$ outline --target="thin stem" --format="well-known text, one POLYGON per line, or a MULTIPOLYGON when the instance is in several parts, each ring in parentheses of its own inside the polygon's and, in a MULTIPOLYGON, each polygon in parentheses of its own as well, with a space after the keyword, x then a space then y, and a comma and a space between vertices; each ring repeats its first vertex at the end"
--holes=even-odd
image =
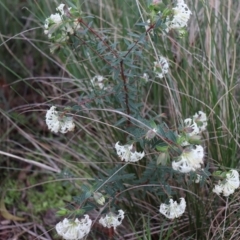
MULTIPOLYGON (((129 191, 132 192, 134 190, 139 188, 142 189, 145 187, 149 187, 150 188, 155 187, 159 187, 164 188, 164 184, 143 184, 136 186, 132 186, 123 190, 122 191, 117 193, 115 197, 117 198, 119 196, 124 193, 129 191)), ((190 193, 191 195, 197 197, 195 198, 200 200, 200 197, 196 194, 190 191, 191 190, 184 189, 179 187, 171 186, 171 188, 180 190, 187 193, 190 193)))
MULTIPOLYGON (((149 32, 151 29, 148 29, 146 32, 147 35, 148 33, 149 40, 151 44, 157 60, 159 60, 158 54, 153 42, 150 35, 150 32, 149 32)), ((143 22, 145 22, 144 19, 144 18, 141 11, 140 7, 139 0, 136 0, 136 4, 140 15, 143 22)), ((152 25, 152 27, 153 29, 154 25, 152 25)))
MULTIPOLYGON (((123 60, 121 60, 120 63, 120 67, 121 77, 123 80, 124 84, 125 98, 125 102, 127 111, 127 115, 130 115, 130 111, 128 99, 128 91, 127 87, 126 76, 124 75, 123 60)), ((128 116, 127 124, 129 127, 130 123, 130 119, 128 116)))
MULTIPOLYGON (((128 55, 139 42, 141 39, 140 37, 136 42, 135 40, 135 43, 128 51, 124 56, 125 59, 128 55)), ((147 30, 146 30, 145 34, 148 35, 150 31, 154 28, 155 24, 151 24, 147 30)))
POLYGON ((112 66, 112 64, 103 57, 94 49, 89 45, 85 42, 87 41, 85 41, 77 35, 75 33, 74 36, 80 40, 83 44, 89 47, 89 49, 91 49, 94 53, 98 55, 98 57, 102 59, 104 61, 110 66, 116 69, 118 68, 114 66, 112 66))
MULTIPOLYGON (((78 105, 83 106, 87 104, 87 103, 91 103, 91 102, 95 101, 95 98, 88 98, 88 99, 80 101, 78 104, 78 105)), ((109 92, 111 93, 107 93, 102 95, 97 96, 98 99, 102 99, 113 94, 115 94, 115 92, 109 92)))
POLYGON ((118 54, 118 52, 110 47, 108 43, 106 43, 106 42, 95 30, 90 27, 80 18, 79 20, 78 18, 78 22, 83 24, 86 28, 100 40, 115 57, 119 57, 118 54))
POLYGON ((228 206, 228 200, 229 200, 227 196, 226 203, 225 211, 224 220, 223 226, 222 239, 224 240, 224 237, 226 225, 226 218, 228 206))
MULTIPOLYGON (((80 23, 83 25, 102 42, 113 55, 118 58, 119 57, 118 52, 110 47, 108 43, 106 43, 106 42, 95 30, 90 27, 80 18, 79 20, 78 18, 79 23, 80 23)), ((127 81, 126 77, 124 73, 123 58, 120 62, 120 71, 121 77, 123 81, 124 85, 125 98, 125 102, 127 111, 127 114, 130 115, 130 111, 128 97, 127 81)), ((125 56, 126 56, 132 51, 133 47, 132 47, 125 56)), ((127 124, 130 125, 130 119, 128 118, 127 124)), ((107 62, 110 66, 112 65, 108 62, 107 62)), ((138 43, 136 41, 136 43, 134 46, 138 43)), ((108 61, 107 60, 104 59, 104 61, 108 61)), ((115 69, 117 68, 115 67, 114 67, 115 69)))
POLYGON ((105 186, 105 182, 106 183, 114 176, 125 167, 129 164, 129 162, 125 164, 112 175, 101 184, 94 192, 100 191, 99 190, 104 184, 105 186))

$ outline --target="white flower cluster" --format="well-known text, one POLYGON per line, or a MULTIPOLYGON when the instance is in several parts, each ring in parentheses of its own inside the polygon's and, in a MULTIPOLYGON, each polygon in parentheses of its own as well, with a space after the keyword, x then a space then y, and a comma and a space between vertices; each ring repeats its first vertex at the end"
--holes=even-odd
POLYGON ((172 164, 172 168, 177 171, 184 173, 187 173, 191 171, 196 171, 196 170, 201 168, 201 164, 203 164, 204 152, 204 150, 202 146, 200 145, 194 145, 196 146, 191 146, 184 149, 178 160, 179 161, 173 161, 172 164))
POLYGON ((92 221, 89 217, 88 215, 84 215, 84 218, 79 221, 78 219, 75 219, 75 221, 65 218, 62 222, 59 222, 56 226, 56 230, 58 234, 66 240, 79 240, 84 238, 90 231, 92 223, 92 221))
MULTIPOLYGON (((175 29, 179 30, 180 33, 186 25, 187 27, 187 23, 190 18, 190 16, 192 13, 188 7, 185 3, 184 0, 178 0, 177 3, 176 7, 173 8, 171 12, 172 13, 171 16, 167 16, 166 20, 164 23, 166 27, 165 30, 168 33, 171 29, 175 29)), ((158 18, 162 16, 162 12, 160 10, 157 14, 156 12, 155 15, 152 21, 157 22, 158 18)), ((145 29, 148 30, 150 26, 151 21, 149 18, 146 22, 145 29)), ((161 4, 161 1, 156 0, 154 1, 153 1, 151 5, 153 6, 156 5, 161 4)), ((151 28, 151 33, 152 35, 154 34, 151 28)))
POLYGON ((167 32, 171 29, 180 29, 186 26, 191 14, 192 14, 188 7, 184 2, 184 0, 178 0, 178 2, 175 8, 173 8, 173 13, 174 15, 172 20, 168 21, 168 19, 166 23, 165 24, 167 25, 166 32, 167 32))
POLYGON ((193 120, 196 124, 197 122, 197 125, 199 129, 199 133, 200 133, 206 130, 207 124, 207 118, 205 113, 201 111, 197 111, 199 112, 195 113, 195 115, 193 115, 193 120))
POLYGON ((186 133, 190 136, 193 136, 198 134, 206 130, 207 124, 207 118, 205 113, 201 111, 198 111, 192 118, 188 118, 184 120, 185 128, 186 133))
POLYGON ((100 218, 99 223, 103 226, 109 228, 113 227, 114 229, 115 230, 117 226, 119 226, 122 222, 122 221, 124 218, 124 211, 122 210, 118 210, 119 214, 117 215, 113 213, 111 213, 107 214, 104 218, 102 217, 100 218))
POLYGON ((46 123, 48 127, 49 130, 55 133, 62 132, 60 133, 65 133, 69 131, 73 131, 75 127, 75 125, 72 117, 60 116, 59 115, 58 111, 56 111, 56 107, 54 106, 53 106, 47 111, 46 116, 46 123))
POLYGON ((133 145, 126 145, 122 146, 118 144, 120 143, 118 141, 115 145, 115 148, 119 157, 120 157, 122 161, 131 162, 136 162, 142 159, 145 155, 144 151, 143 153, 135 151, 133 153, 133 145))
MULTIPOLYGON (((68 33, 70 34, 74 34, 75 29, 79 26, 77 19, 71 22, 70 20, 67 22, 63 22, 63 17, 65 14, 64 10, 65 4, 60 4, 56 9, 59 13, 52 14, 45 20, 44 29, 45 27, 44 33, 48 35, 48 38, 52 38, 52 34, 57 30, 59 29, 61 32, 61 34, 59 38, 58 36, 57 42, 63 42, 67 40, 68 38, 68 33)), ((72 10, 70 9, 72 8, 68 8, 68 11, 72 10)))
POLYGON ((188 118, 184 120, 184 128, 189 137, 199 134, 200 131, 198 125, 197 127, 197 123, 192 120, 191 118, 188 118))
POLYGON ((170 219, 178 218, 179 217, 185 212, 186 206, 186 202, 184 198, 180 198, 180 202, 179 204, 175 201, 172 199, 169 200, 169 204, 161 204, 160 207, 159 212, 165 216, 166 217, 170 219))
POLYGON ((97 75, 95 76, 90 80, 92 84, 92 86, 95 88, 96 87, 103 90, 107 90, 109 88, 105 86, 104 81, 105 80, 107 79, 105 78, 104 77, 100 75, 97 75))
POLYGON ((162 78, 163 78, 166 73, 168 73, 169 65, 169 64, 167 60, 167 59, 162 56, 160 56, 157 62, 154 62, 154 69, 153 69, 157 77, 162 78))
MULTIPOLYGON (((183 130, 188 138, 195 140, 200 140, 201 138, 200 134, 204 131, 206 130, 207 124, 207 118, 205 113, 201 111, 198 111, 194 116, 193 114, 192 118, 188 118, 184 120, 184 125, 183 130)), ((181 143, 181 146, 187 146, 191 144, 186 140, 181 143)))
POLYGON ((235 190, 239 187, 240 184, 239 179, 239 173, 235 170, 230 170, 226 175, 226 179, 225 179, 221 181, 219 180, 218 184, 214 186, 213 192, 214 192, 218 195, 223 194, 223 196, 227 197, 231 194, 233 194, 235 190))

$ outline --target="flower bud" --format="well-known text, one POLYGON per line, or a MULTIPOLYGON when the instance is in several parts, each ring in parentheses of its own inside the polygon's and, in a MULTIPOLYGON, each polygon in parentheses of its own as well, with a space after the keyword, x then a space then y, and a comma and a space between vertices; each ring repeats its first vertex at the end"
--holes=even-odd
POLYGON ((105 201, 105 199, 103 195, 101 193, 97 192, 95 193, 94 191, 93 196, 94 199, 98 204, 103 205, 104 205, 105 201))
POLYGON ((146 134, 145 138, 148 140, 149 140, 153 139, 156 135, 157 129, 153 128, 155 129, 150 129, 146 134))
POLYGON ((70 211, 64 208, 61 208, 61 209, 57 211, 57 215, 59 216, 63 216, 68 214, 69 212, 70 211))
POLYGON ((160 153, 157 159, 157 165, 159 165, 166 166, 169 161, 170 157, 169 158, 169 153, 167 152, 163 152, 161 153, 160 153))

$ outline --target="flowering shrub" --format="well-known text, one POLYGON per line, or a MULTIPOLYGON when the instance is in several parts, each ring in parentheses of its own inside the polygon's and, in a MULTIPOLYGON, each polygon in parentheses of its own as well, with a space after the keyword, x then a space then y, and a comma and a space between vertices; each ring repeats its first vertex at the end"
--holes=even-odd
MULTIPOLYGON (((58 48, 62 50, 67 46, 76 59, 81 59, 75 49, 83 45, 87 57, 90 53, 100 60, 104 66, 101 73, 97 73, 86 82, 86 90, 79 99, 78 104, 69 109, 80 115, 85 111, 88 112, 102 110, 108 117, 106 121, 110 121, 113 127, 124 132, 115 136, 115 147, 112 142, 109 149, 110 154, 114 161, 123 164, 109 169, 103 175, 99 172, 94 182, 88 182, 87 186, 81 185, 81 194, 74 199, 80 210, 76 212, 66 208, 65 214, 83 214, 97 211, 100 204, 102 208, 95 222, 104 210, 104 214, 110 208, 105 217, 101 217, 98 221, 103 227, 110 228, 114 230, 124 222, 124 205, 129 206, 126 200, 128 191, 137 199, 143 195, 150 198, 155 194, 160 202, 160 213, 169 219, 179 218, 186 212, 188 202, 185 198, 189 191, 178 191, 180 187, 205 183, 206 179, 218 177, 218 171, 210 172, 208 158, 206 151, 205 138, 207 134, 208 118, 206 112, 200 111, 187 118, 180 117, 175 121, 167 120, 152 111, 147 114, 141 114, 144 108, 143 93, 147 84, 162 81, 170 83, 172 67, 169 63, 169 56, 165 56, 155 48, 153 39, 162 37, 166 43, 169 39, 167 35, 173 33, 180 37, 184 37, 183 32, 186 28, 192 13, 187 5, 183 0, 178 0, 174 8, 159 1, 154 1, 148 5, 148 15, 139 24, 141 28, 142 34, 129 33, 129 37, 132 41, 125 39, 125 44, 123 48, 111 43, 111 36, 92 26, 88 19, 73 3, 70 8, 61 3, 57 9, 58 13, 52 14, 45 20, 44 31, 53 44, 49 47, 52 53, 58 48), (151 61, 153 68, 143 72, 140 67, 144 53, 139 49, 153 48, 155 61, 151 61), (123 208, 118 215, 112 213, 119 207, 123 208), (117 118, 110 118, 109 113, 117 113, 117 118), (186 184, 186 179, 193 179, 189 185, 186 184), (174 199, 180 199, 179 205, 174 199), (107 110, 101 106, 108 106, 107 110), (111 82, 110 88, 107 82, 111 82), (143 171, 141 166, 145 167, 143 171)), ((87 214, 84 219, 72 221, 65 219, 56 225, 56 229, 59 235, 66 239, 80 239, 89 234, 92 222, 87 214)), ((66 133, 75 129, 73 117, 66 116, 66 112, 58 113, 54 105, 46 112, 46 123, 49 130, 55 133, 66 133)), ((239 187, 239 174, 235 169, 221 175, 221 179, 212 191, 227 197, 239 187)), ((110 145, 107 141, 101 145, 110 145)))

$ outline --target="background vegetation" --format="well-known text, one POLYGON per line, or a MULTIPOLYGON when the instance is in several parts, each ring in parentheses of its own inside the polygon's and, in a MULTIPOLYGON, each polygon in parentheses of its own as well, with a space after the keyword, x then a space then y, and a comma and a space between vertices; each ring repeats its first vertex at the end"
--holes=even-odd
MULTIPOLYGON (((56 216, 56 211, 68 205, 77 208, 78 196, 84 184, 89 186, 94 179, 107 178, 115 173, 123 164, 116 156, 113 146, 118 141, 125 142, 131 138, 130 130, 119 127, 123 120, 118 113, 119 106, 109 108, 108 97, 100 98, 89 90, 88 83, 93 76, 100 74, 111 80, 114 75, 97 54, 89 53, 84 42, 73 51, 66 48, 51 55, 49 48, 49 40, 43 32, 44 21, 61 2, 51 1, 14 0, 0 2, 0 60, 1 156, 0 160, 1 206, 5 206, 9 211, 1 216, 0 229, 0 239, 58 239, 54 229, 55 224, 63 218, 56 216), (78 107, 73 115, 77 126, 75 132, 64 135, 56 135, 49 132, 45 123, 46 110, 52 105, 78 107), (89 105, 78 104, 90 99, 89 105), (13 218, 21 216, 25 221, 13 218)), ((167 39, 160 37, 154 41, 155 48, 170 61, 171 73, 164 79, 154 79, 153 64, 155 57, 153 49, 148 42, 139 49, 141 62, 133 72, 139 76, 147 72, 152 80, 144 85, 140 80, 143 107, 140 108, 141 118, 148 119, 155 113, 155 120, 159 125, 164 120, 173 130, 180 121, 200 110, 208 114, 208 130, 204 136, 204 144, 206 152, 205 165, 211 173, 219 167, 223 170, 230 168, 239 169, 239 53, 239 24, 240 2, 229 0, 202 1, 201 0, 186 1, 193 14, 188 24, 186 37, 180 38, 172 32, 167 39)), ((169 221, 158 215, 159 204, 165 199, 164 195, 155 194, 157 190, 152 184, 152 191, 144 188, 142 181, 132 195, 129 190, 119 204, 125 208, 127 217, 113 239, 239 239, 239 191, 228 201, 212 193, 213 183, 211 177, 203 184, 195 186, 188 177, 175 176, 171 181, 172 194, 179 192, 186 197, 188 204, 187 213, 177 221, 169 221), (176 186, 181 178, 181 188, 176 186)), ((147 0, 142 0, 138 9, 136 0, 118 0, 79 0, 85 18, 92 21, 91 27, 105 32, 119 51, 124 51, 136 39, 132 33, 139 34, 144 33, 145 28, 136 24, 141 22, 140 11, 146 22, 147 16, 147 0)), ((151 161, 151 153, 139 166, 130 165, 124 170, 125 177, 131 179, 130 174, 141 175, 147 168, 156 169, 156 164, 151 161)), ((96 224, 88 239, 108 239, 109 234, 96 224)), ((163 181, 159 173, 157 185, 163 181)))

